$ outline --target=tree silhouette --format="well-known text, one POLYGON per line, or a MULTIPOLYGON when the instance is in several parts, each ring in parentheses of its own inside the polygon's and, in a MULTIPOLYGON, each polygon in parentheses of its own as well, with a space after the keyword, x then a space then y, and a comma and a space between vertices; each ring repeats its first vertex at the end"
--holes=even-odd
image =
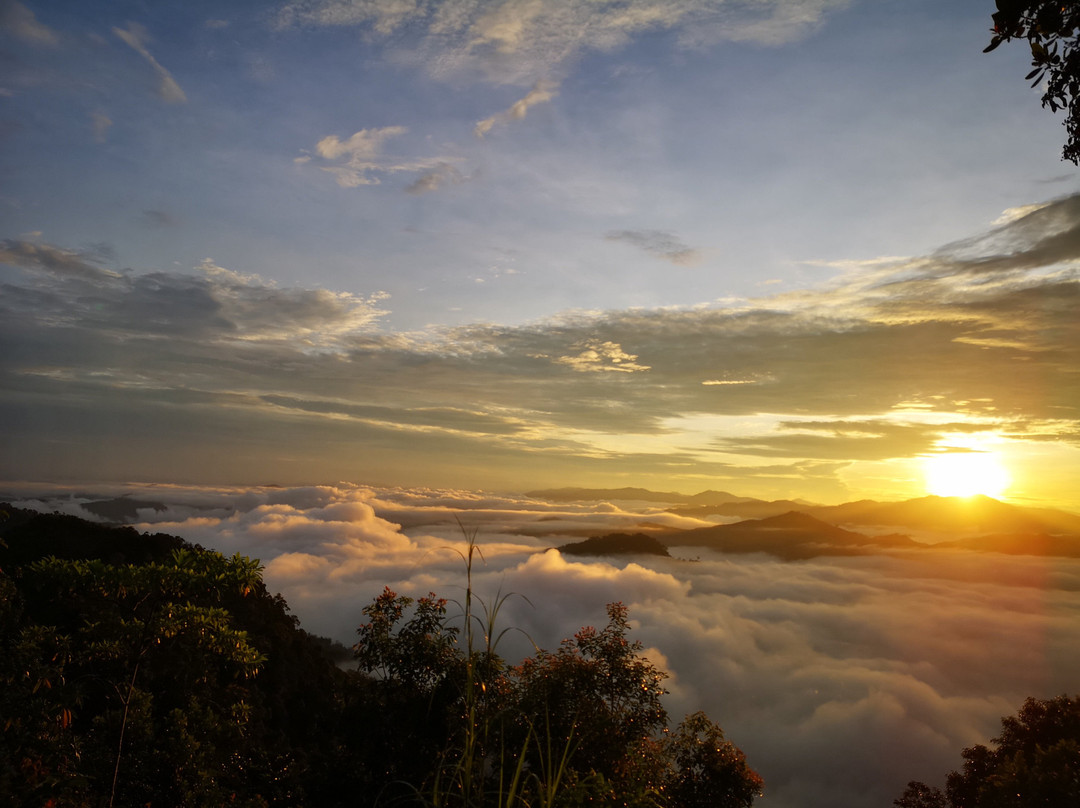
POLYGON ((1080 5, 1073 0, 996 0, 998 10, 993 15, 993 37, 984 52, 992 51, 1002 43, 1016 39, 1027 40, 1031 49, 1033 70, 1026 77, 1034 87, 1044 82, 1042 104, 1053 111, 1064 110, 1067 138, 1061 158, 1080 165, 1080 107, 1077 102, 1080 95, 1080 51, 1077 46, 1080 29, 1080 5))
POLYGON ((963 750, 964 765, 962 771, 953 771, 947 777, 945 793, 919 782, 911 782, 902 796, 893 802, 896 808, 994 808, 1038 806, 1080 806, 1080 699, 1063 695, 1049 700, 1029 698, 1016 715, 1002 718, 1002 733, 993 740, 993 747, 978 745, 963 750))

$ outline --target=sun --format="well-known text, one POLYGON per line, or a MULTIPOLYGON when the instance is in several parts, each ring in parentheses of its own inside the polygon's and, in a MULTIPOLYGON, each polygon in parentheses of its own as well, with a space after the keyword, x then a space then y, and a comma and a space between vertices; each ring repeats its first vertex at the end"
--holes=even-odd
POLYGON ((923 466, 926 488, 929 494, 946 497, 966 497, 980 495, 997 498, 1007 489, 1011 481, 1009 473, 995 453, 989 452, 972 451, 968 452, 952 452, 930 456, 924 459, 923 466))

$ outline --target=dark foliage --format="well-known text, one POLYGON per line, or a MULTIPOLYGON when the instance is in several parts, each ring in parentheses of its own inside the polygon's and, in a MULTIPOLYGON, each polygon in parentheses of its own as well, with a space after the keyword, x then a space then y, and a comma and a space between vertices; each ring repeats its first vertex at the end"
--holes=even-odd
POLYGON ((0 776, 0 790, 13 806, 108 805, 121 723, 126 722, 114 804, 221 805, 236 795, 241 804, 303 805, 311 784, 335 769, 334 743, 347 676, 326 655, 328 644, 301 631, 282 598, 269 595, 253 561, 225 558, 170 536, 97 525, 72 517, 0 507, 0 776))
POLYGON ((1045 81, 1041 104, 1053 111, 1064 110, 1067 138, 1062 154, 1063 159, 1080 165, 1080 108, 1077 103, 1080 92, 1080 51, 1077 47, 1080 28, 1080 4, 1072 0, 997 0, 997 10, 993 15, 993 36, 985 51, 992 51, 1002 43, 1015 39, 1027 40, 1031 51, 1033 68, 1026 77, 1034 87, 1045 81))
POLYGON ((204 550, 175 537, 91 524, 75 518, 0 507, 0 792, 13 808, 142 805, 166 808, 224 806, 479 806, 486 802, 518 806, 632 805, 743 808, 760 792, 761 782, 715 724, 699 713, 670 733, 661 699, 665 675, 641 655, 641 643, 630 640, 627 608, 611 603, 604 629, 585 628, 559 646, 511 667, 495 653, 490 622, 468 632, 447 613, 447 602, 432 594, 415 600, 386 590, 365 609, 351 672, 339 668, 342 647, 302 631, 281 597, 266 591, 257 561, 204 550))
POLYGON ((1048 700, 1028 699, 1016 715, 1002 718, 1002 733, 992 741, 993 747, 978 745, 962 750, 963 770, 949 773, 944 792, 919 782, 911 782, 903 795, 893 803, 898 808, 1027 808, 1037 806, 1052 808, 1080 805, 1080 699, 1064 695, 1048 700))
POLYGON ((0 505, 0 570, 16 565, 24 565, 36 560, 50 556, 65 559, 101 560, 114 564, 140 564, 165 560, 173 550, 191 546, 178 537, 162 534, 142 534, 130 527, 117 527, 92 523, 76 517, 57 513, 47 514, 0 505))

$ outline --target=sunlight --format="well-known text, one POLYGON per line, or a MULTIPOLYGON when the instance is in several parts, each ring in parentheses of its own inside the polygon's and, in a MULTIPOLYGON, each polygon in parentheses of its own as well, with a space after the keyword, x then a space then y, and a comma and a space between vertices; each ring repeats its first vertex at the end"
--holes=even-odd
POLYGON ((1007 489, 1011 481, 1009 474, 996 453, 973 451, 960 453, 955 452, 936 455, 925 458, 923 462, 926 490, 930 495, 964 497, 979 495, 997 498, 1007 489))

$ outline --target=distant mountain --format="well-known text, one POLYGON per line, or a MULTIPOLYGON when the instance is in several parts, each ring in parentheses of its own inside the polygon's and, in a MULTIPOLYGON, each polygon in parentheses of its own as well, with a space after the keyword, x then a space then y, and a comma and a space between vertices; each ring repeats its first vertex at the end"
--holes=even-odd
POLYGON ((706 519, 711 516, 731 516, 747 519, 761 518, 780 515, 792 511, 808 512, 819 506, 791 500, 768 501, 750 498, 741 498, 727 502, 719 502, 703 505, 669 508, 670 512, 683 516, 702 519, 706 519))
POLYGON ((670 508, 671 513, 705 520, 712 516, 738 516, 742 519, 761 519, 793 511, 805 513, 830 524, 900 528, 906 530, 922 530, 952 534, 1017 534, 1080 535, 1080 516, 1048 508, 1026 508, 988 497, 936 497, 930 496, 896 502, 881 502, 871 499, 843 503, 838 506, 821 506, 785 499, 769 501, 747 497, 725 502, 711 502, 670 508))
POLYGON ((959 533, 1027 533, 1080 534, 1080 516, 1051 509, 1027 508, 1006 503, 985 496, 963 497, 929 496, 900 502, 884 503, 868 500, 849 503, 837 506, 821 506, 803 509, 808 513, 834 524, 893 526, 909 529, 959 533))
POLYGON ((560 553, 571 555, 654 555, 670 557, 667 547, 655 538, 641 533, 617 533, 592 537, 583 541, 566 544, 557 548, 560 553))
POLYGON ((658 492, 643 488, 629 487, 614 489, 602 489, 571 487, 524 492, 526 496, 558 502, 575 501, 626 500, 695 505, 710 505, 731 502, 758 502, 752 498, 739 497, 726 492, 709 490, 693 495, 688 495, 675 492, 658 492))
POLYGON ((152 509, 158 512, 167 510, 167 505, 158 501, 138 500, 124 496, 107 500, 100 500, 82 503, 81 507, 91 513, 112 522, 121 523, 133 522, 138 518, 138 509, 152 509))
POLYGON ((700 546, 730 553, 765 552, 787 560, 803 559, 825 555, 851 555, 890 549, 924 547, 908 537, 899 535, 870 536, 840 528, 797 510, 762 519, 658 534, 657 538, 667 546, 700 546))

